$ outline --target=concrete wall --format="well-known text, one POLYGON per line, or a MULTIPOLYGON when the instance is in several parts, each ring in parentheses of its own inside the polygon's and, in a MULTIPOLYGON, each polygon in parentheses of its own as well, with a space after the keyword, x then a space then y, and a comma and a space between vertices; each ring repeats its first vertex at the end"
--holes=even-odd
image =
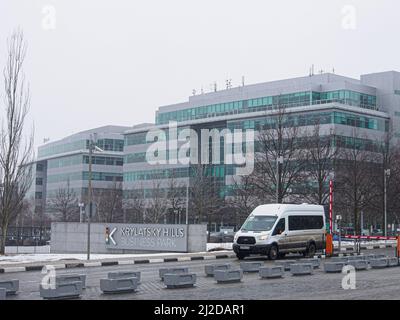
MULTIPOLYGON (((63 223, 53 222, 51 226, 51 232, 50 253, 86 253, 87 247, 87 223, 63 223)), ((134 253, 156 253, 156 251, 123 250, 110 250, 106 248, 105 241, 105 232, 106 224, 100 223, 91 223, 91 253, 107 254, 134 253)), ((207 245, 206 225, 189 225, 188 240, 188 252, 205 252, 207 245)))

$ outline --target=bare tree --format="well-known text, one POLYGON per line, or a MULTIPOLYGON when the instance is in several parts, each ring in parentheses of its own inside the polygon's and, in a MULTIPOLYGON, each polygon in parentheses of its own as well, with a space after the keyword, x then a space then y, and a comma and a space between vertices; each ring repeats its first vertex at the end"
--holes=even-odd
POLYGON ((145 222, 150 223, 162 223, 166 217, 168 207, 167 194, 166 189, 162 188, 162 181, 158 179, 153 181, 152 189, 152 193, 150 199, 146 201, 145 218, 145 222))
POLYGON ((94 198, 97 205, 97 220, 100 222, 110 223, 113 222, 120 222, 122 219, 122 182, 114 181, 111 187, 106 189, 101 189, 96 193, 94 198))
POLYGON ((277 109, 277 114, 272 117, 265 118, 265 124, 261 126, 258 134, 257 141, 254 172, 251 176, 253 185, 258 189, 258 193, 261 201, 282 203, 286 197, 290 195, 294 186, 299 184, 304 181, 304 169, 307 162, 307 153, 302 150, 302 131, 299 126, 296 126, 285 111, 285 107, 281 105, 277 109))
POLYGON ((124 215, 123 219, 124 223, 144 223, 145 209, 146 205, 145 204, 145 195, 143 185, 138 189, 128 190, 124 190, 124 197, 122 203, 124 215))
POLYGON ((379 160, 373 143, 364 138, 360 138, 356 131, 352 137, 345 140, 337 139, 336 143, 342 146, 341 151, 339 155, 335 172, 336 206, 340 211, 347 214, 347 222, 352 222, 354 226, 354 233, 360 233, 360 217, 361 211, 368 209, 368 205, 377 198, 377 190, 374 180, 378 179, 379 167, 379 160))
POLYGON ((25 196, 32 182, 32 168, 31 164, 34 158, 33 143, 33 129, 27 139, 24 135, 24 131, 25 119, 28 113, 30 102, 29 88, 26 87, 24 74, 22 69, 26 54, 27 46, 22 31, 16 30, 12 35, 8 42, 8 53, 5 67, 3 73, 4 77, 5 93, 4 103, 5 109, 5 121, 1 123, 0 140, 0 223, 2 237, 0 240, 0 254, 4 254, 5 250, 5 243, 7 231, 10 224, 16 218, 23 208, 25 196))
MULTIPOLYGON (((210 226, 212 222, 218 221, 217 220, 218 215, 225 206, 224 200, 220 193, 221 190, 216 178, 212 174, 212 165, 198 164, 192 168, 192 180, 190 186, 189 197, 191 214, 194 216, 194 221, 198 223, 206 222, 210 226)), ((208 242, 210 238, 210 232, 208 235, 208 242)))
POLYGON ((179 217, 181 217, 186 201, 186 194, 183 193, 183 189, 186 188, 184 184, 178 182, 174 176, 172 176, 169 180, 168 185, 167 196, 168 204, 168 208, 172 215, 174 218, 176 214, 179 217))
POLYGON ((384 222, 385 218, 384 211, 384 205, 385 174, 386 176, 387 198, 387 205, 388 223, 395 221, 399 223, 397 214, 399 211, 400 207, 397 200, 400 189, 399 185, 400 171, 400 145, 395 143, 393 136, 392 127, 385 134, 383 140, 375 141, 376 145, 378 146, 379 160, 380 165, 377 168, 377 178, 370 181, 371 184, 375 185, 376 189, 375 197, 370 198, 369 206, 374 214, 372 218, 375 225, 380 224, 384 227, 384 222), (382 212, 380 219, 376 213, 376 212, 382 212))
POLYGON ((329 197, 329 178, 334 174, 334 166, 336 158, 339 152, 340 148, 334 144, 334 137, 331 131, 328 135, 322 133, 319 122, 317 121, 314 126, 311 135, 307 138, 308 152, 308 163, 305 174, 309 183, 304 184, 302 196, 312 203, 323 205, 327 204, 329 197))
POLYGON ((55 196, 49 200, 49 207, 51 211, 56 215, 56 220, 62 222, 66 222, 79 221, 79 214, 78 199, 74 190, 70 188, 70 183, 68 180, 66 187, 62 188, 59 188, 56 192, 55 196))
POLYGON ((251 176, 246 175, 246 176, 237 177, 233 178, 232 190, 232 194, 228 200, 228 204, 234 209, 235 213, 235 223, 238 227, 242 225, 245 220, 255 207, 260 204, 259 198, 257 196, 253 185, 251 176))

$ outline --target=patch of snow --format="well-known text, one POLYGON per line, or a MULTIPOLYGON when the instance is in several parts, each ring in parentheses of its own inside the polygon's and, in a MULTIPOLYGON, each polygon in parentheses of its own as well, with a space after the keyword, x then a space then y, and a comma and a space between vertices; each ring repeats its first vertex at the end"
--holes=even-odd
MULTIPOLYGON (((54 262, 63 260, 80 261, 86 261, 86 254, 51 254, 49 246, 33 248, 35 247, 18 247, 18 254, 16 247, 7 247, 6 253, 9 255, 4 256, 0 256, 0 265, 7 265, 19 263, 49 262, 54 262), (38 250, 35 254, 34 251, 40 248, 47 253, 39 253, 38 250), (21 253, 23 252, 29 252, 27 253, 21 253)), ((115 259, 138 258, 157 258, 178 255, 185 255, 185 253, 167 253, 162 253, 131 254, 91 254, 91 260, 115 259)), ((226 250, 232 250, 232 243, 207 243, 207 251, 214 248, 220 248, 226 250)))

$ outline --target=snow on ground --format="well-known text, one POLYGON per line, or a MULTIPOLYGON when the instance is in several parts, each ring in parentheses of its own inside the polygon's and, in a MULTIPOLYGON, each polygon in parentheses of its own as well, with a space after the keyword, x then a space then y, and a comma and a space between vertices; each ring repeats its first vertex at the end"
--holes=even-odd
MULTIPOLYGON (((7 256, 0 256, 0 265, 20 263, 49 262, 54 262, 64 260, 86 260, 86 254, 50 254, 50 246, 45 246, 41 247, 7 247, 6 250, 7 256), (35 250, 37 250, 35 254, 35 250)), ((91 260, 115 259, 128 258, 140 258, 147 257, 156 258, 175 255, 178 253, 148 253, 144 254, 91 254, 91 260)), ((207 246, 207 251, 211 249, 218 248, 228 250, 232 248, 232 243, 221 244, 217 243, 209 243, 207 246)))
MULTIPOLYGON (((0 265, 20 263, 46 262, 54 262, 64 260, 86 260, 87 257, 86 254, 18 254, 16 255, 0 256, 0 265)), ((91 254, 91 260, 115 259, 128 258, 137 258, 148 257, 155 258, 176 255, 176 253, 156 253, 152 254, 91 254)))
MULTIPOLYGON (((50 246, 45 246, 41 247, 6 247, 7 256, 0 256, 0 265, 7 265, 19 263, 50 262, 55 262, 65 260, 81 261, 86 260, 86 254, 50 254, 50 246)), ((91 260, 115 259, 128 258, 141 258, 145 257, 149 258, 157 258, 176 255, 176 253, 147 253, 145 254, 91 254, 91 260)), ((207 243, 207 251, 228 250, 232 250, 232 243, 207 243)), ((386 241, 382 240, 376 241, 362 241, 361 245, 368 245, 395 244, 396 240, 390 240, 386 241)), ((341 246, 344 247, 350 247, 354 246, 354 241, 342 241, 341 246)), ((334 241, 334 247, 338 248, 338 241, 334 241)))

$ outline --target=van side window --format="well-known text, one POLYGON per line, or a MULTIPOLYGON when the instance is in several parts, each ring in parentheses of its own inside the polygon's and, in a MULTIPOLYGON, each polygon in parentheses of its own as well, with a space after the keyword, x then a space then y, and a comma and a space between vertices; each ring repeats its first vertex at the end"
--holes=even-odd
POLYGON ((285 218, 281 218, 277 224, 274 231, 272 235, 276 235, 281 233, 285 231, 285 218))
POLYGON ((306 230, 319 229, 323 228, 323 217, 321 216, 289 216, 289 229, 290 231, 301 230, 306 230))

